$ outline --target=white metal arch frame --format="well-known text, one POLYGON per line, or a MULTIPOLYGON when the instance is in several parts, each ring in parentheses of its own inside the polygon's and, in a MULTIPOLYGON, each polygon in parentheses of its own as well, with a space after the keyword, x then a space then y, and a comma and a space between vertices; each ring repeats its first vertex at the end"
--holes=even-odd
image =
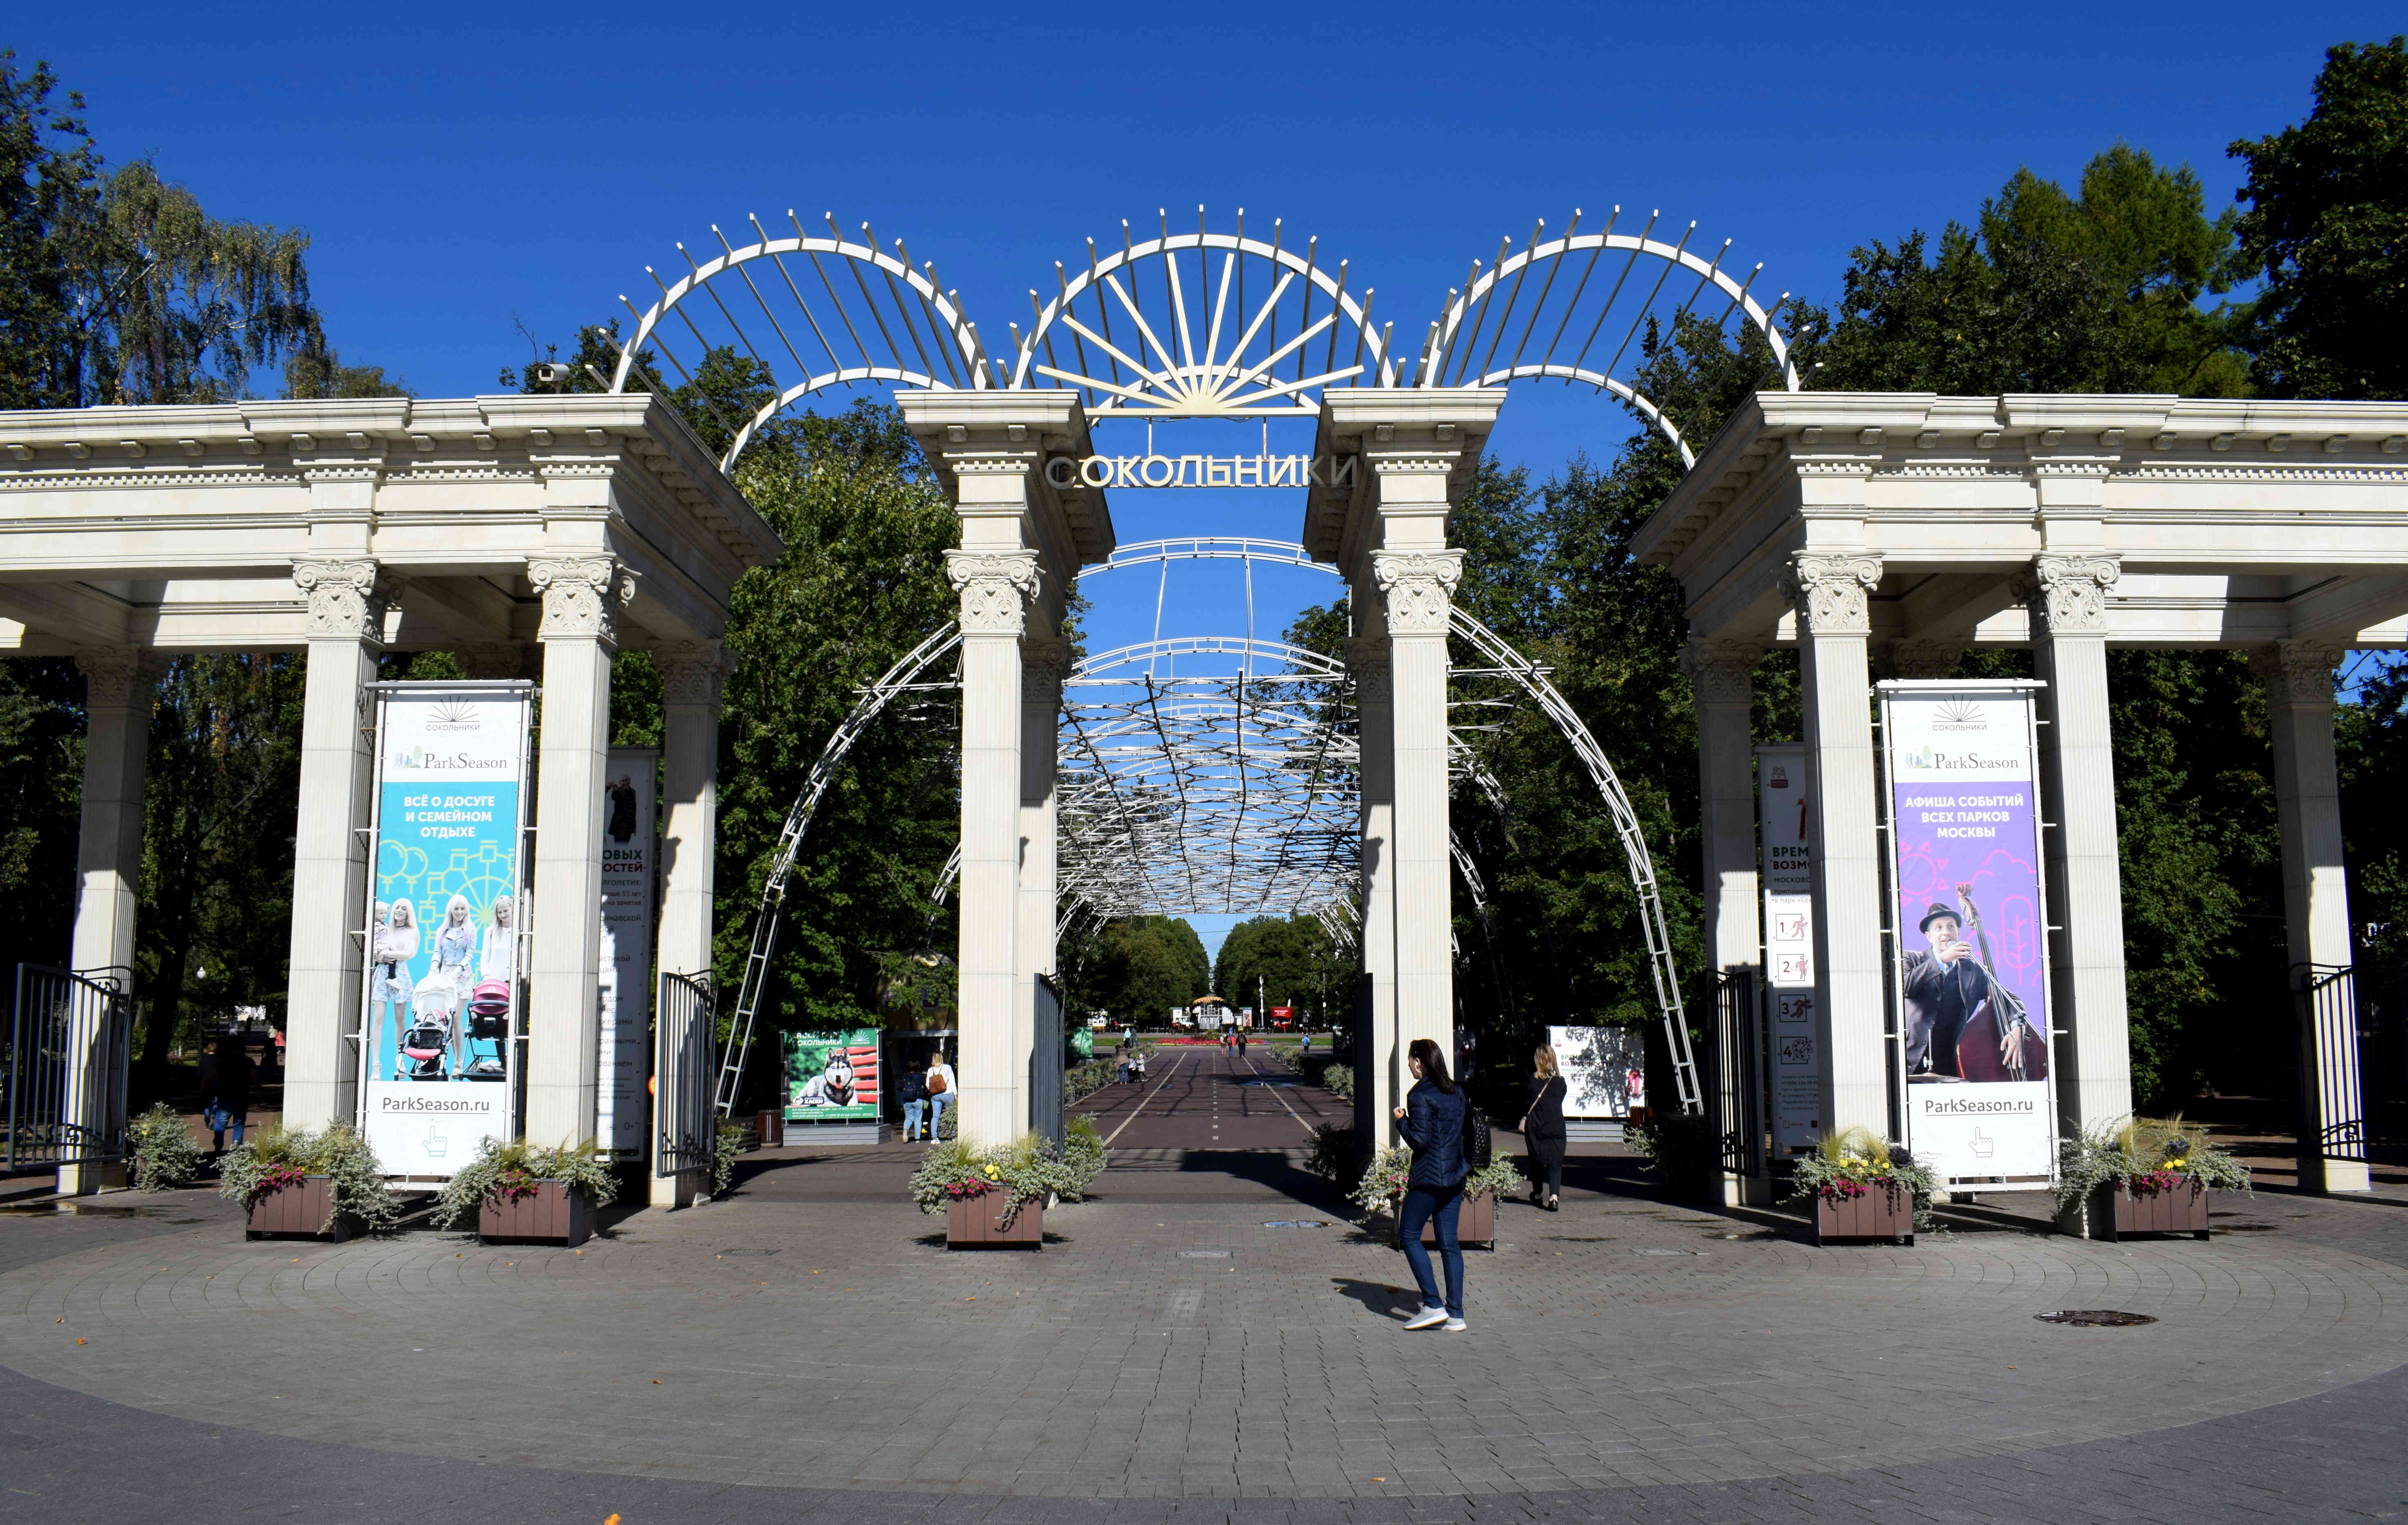
POLYGON ((688 273, 670 282, 647 266, 660 296, 642 311, 622 296, 637 324, 609 381, 612 392, 663 383, 638 372, 638 356, 655 352, 690 384, 708 352, 724 346, 747 355, 775 381, 775 394, 745 420, 722 420, 733 439, 721 465, 729 470, 766 422, 824 389, 870 383, 974 390, 1067 387, 1080 391, 1091 417, 1247 418, 1314 416, 1328 388, 1487 386, 1553 380, 1612 394, 1694 461, 1683 432, 1626 364, 1651 317, 1662 330, 1711 309, 1718 331, 1735 316, 1769 346, 1783 386, 1797 391, 1801 380, 1777 318, 1788 293, 1765 306, 1752 295, 1761 264, 1739 277, 1727 268, 1728 239, 1709 257, 1693 251, 1694 221, 1669 241, 1654 235, 1661 214, 1652 212, 1637 234, 1616 232, 1622 209, 1613 208, 1603 232, 1581 233, 1582 211, 1556 236, 1541 220, 1518 252, 1509 236, 1487 265, 1475 258, 1412 352, 1399 351, 1393 321, 1374 327, 1372 289, 1351 293, 1347 262, 1325 263, 1312 237, 1292 247, 1276 219, 1268 240, 1247 237, 1242 208, 1233 234, 1211 231, 1199 206, 1196 232, 1172 232, 1161 212, 1157 236, 1139 242, 1125 221, 1117 251, 1090 240, 1078 268, 1056 262, 1053 295, 1029 288, 1030 327, 1011 324, 1009 357, 992 356, 954 290, 942 287, 931 261, 915 266, 900 238, 885 251, 867 223, 849 239, 828 214, 828 237, 808 233, 791 209, 792 237, 772 236, 757 218, 746 219, 756 239, 740 247, 712 226, 723 253, 699 263, 679 244, 688 273))

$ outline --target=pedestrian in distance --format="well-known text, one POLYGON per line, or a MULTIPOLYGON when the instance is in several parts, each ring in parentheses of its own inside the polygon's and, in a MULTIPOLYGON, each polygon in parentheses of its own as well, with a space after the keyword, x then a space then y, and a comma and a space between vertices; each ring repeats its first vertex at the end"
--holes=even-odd
POLYGON ((913 1142, 928 1134, 925 1115, 928 1096, 926 1077, 922 1073, 907 1071, 900 1080, 897 1094, 902 1105, 905 1143, 913 1142))
POLYGON ((958 1085, 953 1068, 947 1063, 940 1047, 933 1056, 924 1077, 930 1104, 930 1121, 929 1137, 933 1139, 940 1135, 942 1119, 947 1109, 956 1104, 958 1085))
POLYGON ((222 1156, 226 1149, 226 1133, 232 1131, 236 1148, 244 1143, 254 1067, 238 1039, 227 1038, 216 1044, 216 1062, 203 1110, 213 1133, 212 1151, 222 1156))
POLYGON ((1567 1132, 1563 1106, 1568 1090, 1551 1046, 1541 1043, 1533 1053, 1533 1075, 1525 1086, 1530 1101, 1520 1129, 1526 1144, 1526 1168, 1531 1179, 1531 1203, 1547 1211, 1558 1211, 1567 1132))
POLYGON ((1442 1327, 1449 1331, 1465 1331, 1464 1264, 1457 1230, 1464 1185, 1469 1173, 1464 1142, 1469 1104, 1451 1076, 1438 1043, 1419 1038, 1409 1048, 1409 1067, 1415 1079, 1404 1104, 1393 1111, 1400 1130, 1412 1151, 1412 1162, 1399 1216, 1400 1243, 1422 1294, 1423 1311, 1405 1324, 1407 1331, 1442 1327), (1422 1236, 1424 1226, 1433 1226, 1444 1265, 1446 1292, 1443 1302, 1422 1236))
POLYGON ((1240 1030, 1236 1039, 1236 1046, 1239 1057, 1242 1059, 1246 1054, 1249 1039, 1246 1033, 1240 1030))

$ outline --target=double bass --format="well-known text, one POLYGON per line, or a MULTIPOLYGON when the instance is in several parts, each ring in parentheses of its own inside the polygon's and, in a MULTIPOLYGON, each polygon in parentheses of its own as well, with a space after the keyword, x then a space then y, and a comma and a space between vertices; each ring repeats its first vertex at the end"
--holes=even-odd
POLYGON ((1958 1075, 1970 1083, 2046 1079, 2048 1046, 2044 1036, 2035 1029, 2020 999, 1998 979, 1998 966, 1968 883, 1956 885, 1963 917, 1963 927, 1975 936, 1981 963, 1988 978, 1989 993, 1968 1018, 1957 1041, 1958 1075))

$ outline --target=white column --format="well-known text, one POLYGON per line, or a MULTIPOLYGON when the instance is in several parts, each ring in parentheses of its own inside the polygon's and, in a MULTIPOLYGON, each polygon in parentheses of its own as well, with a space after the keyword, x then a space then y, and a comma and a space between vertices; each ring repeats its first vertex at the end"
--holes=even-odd
MULTIPOLYGON (((131 996, 135 926, 144 840, 144 802, 149 731, 155 697, 156 660, 132 648, 106 648, 79 653, 76 659, 87 681, 87 720, 71 966, 79 973, 113 979, 131 996)), ((89 1047, 69 1054, 60 1121, 71 1125, 98 1125, 102 1106, 89 1047)), ((57 1190, 78 1196, 123 1183, 123 1168, 70 1163, 58 1168, 57 1190)))
POLYGON ((1031 1113, 1025 1127, 1058 1141, 1065 1122, 1060 1107, 1063 1056, 1060 1041, 1040 1045, 1034 1027, 1037 979, 1055 973, 1057 890, 1056 781, 1060 706, 1068 654, 1064 642, 1030 637, 1023 651, 1018 832, 1020 856, 1015 935, 1019 995, 1015 1014, 1014 1052, 1029 1056, 1031 1113))
MULTIPOLYGON (((1692 640, 1685 654, 1698 725, 1701 814, 1702 882, 1710 968, 1718 974, 1740 971, 1751 975, 1750 1000, 1762 1000, 1761 934, 1752 725, 1753 673, 1763 654, 1760 647, 1745 642, 1692 640)), ((1745 1092, 1740 1078, 1748 1072, 1763 1074, 1762 1055, 1740 1044, 1742 1029, 1718 1022, 1716 1057, 1717 1116, 1725 1132, 1757 1127, 1757 1118, 1742 1115, 1745 1092)), ((1724 1173, 1724 1200, 1734 1205, 1752 1199, 1746 1181, 1735 1173, 1724 1173)))
MULTIPOLYGON (((962 853, 958 897, 959 1137, 986 1144, 1005 1143, 1027 1129, 1027 1052, 1014 1045, 1029 1016, 1021 1010, 1031 997, 1021 972, 1016 934, 1021 835, 1023 685, 1021 640, 1039 584, 1037 554, 1031 550, 998 548, 948 552, 948 572, 960 598, 963 685, 961 772, 962 853)), ((963 475, 960 485, 966 506, 976 488, 996 479, 963 475)))
POLYGON ((369 824, 374 721, 362 687, 375 679, 388 591, 373 560, 351 557, 296 561, 294 579, 308 599, 308 649, 298 787, 285 1059, 284 1124, 301 1129, 356 1124, 360 1057, 356 1045, 364 996, 362 934, 368 919, 369 847, 363 835, 369 824))
POLYGON ((1817 981, 1816 1040, 1823 1057, 1824 1112, 1833 1130, 1858 1126, 1889 1134, 1889 1057, 1885 1038, 1885 994, 1881 930, 1881 881, 1870 693, 1868 597, 1882 577, 1879 558, 1866 554, 1799 553, 1784 574, 1784 586, 1797 611, 1810 796, 1817 804, 1810 827, 1814 871, 1817 981))
POLYGON ((2048 875, 2052 991, 2059 1129, 2064 1134, 2114 1121, 2132 1108, 2119 851, 2106 660, 2106 591, 2120 575, 2114 557, 2045 554, 2035 558, 2030 588, 2036 675, 2046 683, 2049 725, 2041 727, 2042 810, 2053 827, 2042 831, 2048 875))
MULTIPOLYGON (((1369 988, 1369 1030, 1359 1033, 1357 1118, 1369 1118, 1372 1126, 1357 1144, 1367 1149, 1397 1142, 1391 1115, 1403 1092, 1404 1057, 1398 1035, 1397 997, 1394 732, 1389 642, 1376 635, 1362 634, 1350 646, 1350 666, 1356 685, 1361 829, 1362 915, 1359 932, 1363 979, 1369 988)), ((1356 630, 1371 632, 1384 625, 1385 613, 1379 601, 1358 589, 1354 601, 1356 630)))
MULTIPOLYGON (((664 808, 662 896, 658 968, 666 973, 709 974, 712 966, 718 733, 726 659, 718 642, 686 642, 654 651, 654 662, 662 676, 664 702, 664 808)), ((690 1204, 699 1183, 698 1171, 662 1178, 655 1170, 651 1179, 651 1201, 655 1206, 681 1207, 690 1204)), ((657 1120, 652 1132, 656 1149, 659 1131, 657 1120)))
MULTIPOLYGON (((2354 963, 2334 745, 2333 672, 2347 653, 2321 642, 2286 641, 2253 654, 2253 664, 2266 688, 2281 836, 2287 948, 2294 986, 2354 963)), ((2300 1186, 2317 1191, 2370 1191, 2368 1162, 2336 1158, 2306 1143, 2357 1122, 2362 1138, 2365 1111, 2360 1082, 2353 982, 2344 977, 2327 988, 2325 1018, 2300 1024, 2301 1115, 2300 1186)))
POLYGON ((537 834, 531 932, 525 1137, 536 1145, 582 1144, 595 1134, 598 1068, 601 851, 596 823, 601 808, 609 738, 610 658, 616 645, 616 615, 633 583, 607 553, 530 557, 527 577, 544 602, 539 635, 544 655, 538 752, 537 834))

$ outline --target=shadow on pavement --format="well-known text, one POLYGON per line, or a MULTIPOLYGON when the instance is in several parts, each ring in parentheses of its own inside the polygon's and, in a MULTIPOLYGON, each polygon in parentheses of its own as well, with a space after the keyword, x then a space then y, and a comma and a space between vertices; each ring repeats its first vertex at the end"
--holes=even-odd
POLYGON ((1419 1292, 1400 1287, 1349 1278, 1332 1278, 1332 1285, 1345 1297, 1355 1302, 1376 1316, 1401 1323, 1419 1308, 1419 1292))

